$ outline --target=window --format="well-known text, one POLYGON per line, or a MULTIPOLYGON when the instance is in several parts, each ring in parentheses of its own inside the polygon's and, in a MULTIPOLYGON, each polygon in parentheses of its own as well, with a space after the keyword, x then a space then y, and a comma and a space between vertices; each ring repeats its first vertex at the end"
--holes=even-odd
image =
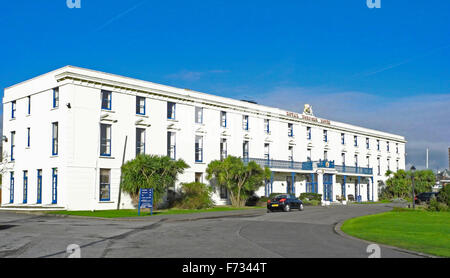
POLYGON ((37 172, 37 204, 41 204, 42 202, 42 169, 38 169, 37 172))
POLYGON ((328 142, 328 135, 327 130, 323 130, 323 140, 324 142, 328 142))
POLYGON ((12 101, 12 105, 11 116, 12 119, 15 119, 16 109, 16 101, 12 101))
POLYGON ((176 158, 176 134, 173 132, 168 132, 167 135, 167 156, 168 156, 173 160, 177 159, 176 158))
POLYGON ((381 173, 381 170, 380 159, 378 156, 377 161, 377 172, 379 173, 377 173, 380 177, 381 173))
POLYGON ((137 96, 136 99, 136 114, 141 115, 145 115, 146 113, 146 98, 144 97, 137 96))
POLYGON ((367 168, 370 168, 370 156, 366 156, 367 164, 367 168))
POLYGON ((390 171, 390 159, 387 159, 387 170, 390 171))
POLYGON ((220 186, 220 198, 224 200, 227 199, 228 199, 227 188, 224 186, 220 186))
POLYGON ((270 121, 269 119, 265 119, 264 122, 264 127, 265 133, 269 134, 270 132, 270 121))
POLYGON ((110 184, 111 176, 110 178, 111 172, 111 170, 109 169, 100 169, 100 188, 99 192, 100 196, 99 197, 100 201, 110 201, 110 184))
POLYGON ((27 97, 28 101, 28 115, 32 114, 31 113, 31 96, 29 96, 27 97))
POLYGON ((223 160, 227 158, 227 140, 223 138, 221 139, 220 140, 220 159, 223 160))
POLYGON ((220 114, 221 115, 220 122, 221 127, 227 127, 227 113, 223 111, 221 111, 220 114))
POLYGON ((328 152, 326 151, 324 151, 324 159, 325 161, 328 160, 328 152))
POLYGON ((203 162, 203 137, 201 136, 196 136, 195 139, 195 161, 198 162, 203 162))
POLYGON ((172 102, 168 102, 167 105, 167 118, 170 119, 175 120, 176 116, 176 104, 172 102))
POLYGON ((380 151, 380 140, 377 140, 377 150, 380 151))
POLYGON ((101 131, 100 154, 102 156, 111 156, 111 125, 109 124, 101 124, 100 127, 101 131))
POLYGON ((52 171, 52 204, 57 204, 57 192, 58 174, 58 170, 57 168, 53 168, 52 171))
POLYGON ((345 134, 343 133, 341 133, 341 144, 344 145, 345 145, 345 134))
POLYGON ((54 88, 53 91, 53 108, 58 108, 59 106, 59 88, 54 88))
POLYGON ((201 124, 203 123, 203 108, 201 107, 195 107, 195 122, 201 124))
POLYGON ((28 171, 23 171, 23 199, 23 203, 26 204, 27 202, 28 185, 28 171))
POLYGON ((366 149, 370 149, 370 139, 368 138, 366 138, 366 149))
POLYGON ((358 137, 356 136, 354 136, 354 146, 357 147, 358 145, 358 137))
POLYGON ((270 144, 266 143, 264 145, 264 159, 269 160, 270 158, 270 144))
POLYGON ((387 144, 387 152, 390 152, 390 145, 388 141, 387 144))
POLYGON ((249 130, 249 116, 247 115, 243 115, 243 130, 249 130))
POLYGON ((293 146, 289 146, 288 149, 288 160, 292 162, 294 161, 294 153, 293 146))
POLYGON ((201 172, 196 172, 195 175, 195 182, 200 183, 204 182, 203 181, 203 173, 201 172))
POLYGON ((396 144, 396 152, 398 155, 399 151, 399 146, 397 142, 396 144))
POLYGON ((307 161, 312 161, 312 151, 309 147, 307 150, 307 161))
POLYGON ((14 202, 14 172, 10 172, 10 203, 13 204, 14 202))
POLYGON ((288 123, 288 135, 289 137, 293 137, 294 135, 293 125, 292 123, 288 123))
POLYGON ((136 128, 136 156, 140 154, 145 154, 145 140, 146 130, 141 128, 136 128))
POLYGON ((11 157, 11 161, 14 161, 15 159, 14 155, 15 143, 15 135, 16 133, 17 132, 13 131, 11 133, 11 150, 10 155, 11 157))
POLYGON ((248 159, 249 157, 249 143, 248 141, 244 141, 243 144, 243 157, 244 159, 248 159))
POLYGON ((58 123, 56 122, 54 123, 52 123, 52 154, 53 156, 58 155, 58 123))
POLYGON ((30 145, 30 138, 31 132, 30 134, 31 131, 29 130, 31 130, 28 126, 27 131, 27 146, 29 149, 30 145))
POLYGON ((396 171, 400 170, 399 169, 399 160, 396 160, 396 171))
POLYGON ((311 140, 311 127, 307 127, 307 134, 306 135, 308 140, 311 140))
POLYGON ((354 158, 355 163, 355 167, 358 167, 358 155, 355 155, 354 158))
POLYGON ((107 110, 111 110, 112 108, 112 93, 113 92, 109 91, 102 90, 101 92, 102 104, 101 109, 107 110))
POLYGON ((345 158, 345 153, 341 153, 342 166, 343 165, 344 167, 346 162, 344 161, 346 161, 345 158))

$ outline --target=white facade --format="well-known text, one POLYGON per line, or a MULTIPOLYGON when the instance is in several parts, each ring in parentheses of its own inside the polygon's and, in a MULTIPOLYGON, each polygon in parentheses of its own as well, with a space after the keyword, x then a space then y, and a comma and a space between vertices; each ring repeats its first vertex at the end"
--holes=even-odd
MULTIPOLYGON (((173 155, 186 161, 191 166, 179 178, 179 183, 193 181, 197 178, 206 183, 205 170, 209 162, 227 155, 244 157, 244 141, 248 142, 248 159, 270 167, 273 172, 273 178, 257 192, 260 196, 272 192, 291 192, 297 194, 311 190, 324 195, 324 200, 336 201, 336 195, 360 195, 362 200, 377 200, 378 182, 385 179, 384 175, 389 165, 390 170, 405 169, 405 137, 318 118, 312 115, 298 114, 279 109, 183 89, 175 88, 120 76, 68 66, 5 89, 3 101, 4 108, 3 125, 3 149, 8 160, 7 167, 14 177, 13 187, 10 173, 3 174, 2 206, 56 206, 71 210, 112 209, 117 206, 120 173, 125 137, 129 136, 125 157, 127 162, 135 157, 137 149, 137 137, 146 139, 139 146, 146 154, 173 155), (38 170, 42 170, 41 197, 41 203, 38 199, 38 170), (175 104, 174 113, 168 116, 169 102, 175 104), (175 148, 168 151, 169 131, 175 148), (102 91, 111 92, 110 98, 106 97, 102 105, 102 91), (101 139, 101 124, 109 135, 101 139), (24 191, 25 172, 29 186, 24 191), (109 177, 100 181, 100 172, 109 177), (359 168, 352 168, 357 157, 359 168), (357 136, 358 146, 354 146, 354 136, 357 136), (100 182, 104 190, 101 201, 100 182), (345 168, 343 168, 343 154, 345 154, 345 168), (246 121, 243 116, 248 116, 248 131, 246 121), (346 138, 343 145, 341 133, 346 138), (327 159, 322 165, 317 161, 327 159), (308 165, 308 156, 313 162, 308 165), (54 122, 59 130, 56 134, 54 122), (369 141, 369 149, 366 145, 367 137, 369 141), (137 135, 137 128, 143 130, 137 135), (380 164, 380 170, 378 175, 378 160, 380 164), (378 151, 377 140, 381 146, 378 151), (344 176, 346 184, 343 189, 344 176)), ((121 207, 131 207, 131 199, 122 193, 121 207)), ((217 204, 226 203, 226 199, 220 197, 220 188, 214 196, 217 204)))

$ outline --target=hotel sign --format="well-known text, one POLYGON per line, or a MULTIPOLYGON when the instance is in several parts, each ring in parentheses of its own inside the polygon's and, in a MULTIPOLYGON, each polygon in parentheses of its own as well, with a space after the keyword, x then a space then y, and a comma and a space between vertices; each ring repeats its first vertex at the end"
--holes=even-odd
POLYGON ((330 125, 331 124, 329 120, 324 119, 320 119, 315 117, 305 115, 301 115, 301 118, 300 115, 298 113, 288 112, 286 112, 286 115, 289 117, 297 119, 301 119, 300 118, 304 120, 318 123, 330 125))

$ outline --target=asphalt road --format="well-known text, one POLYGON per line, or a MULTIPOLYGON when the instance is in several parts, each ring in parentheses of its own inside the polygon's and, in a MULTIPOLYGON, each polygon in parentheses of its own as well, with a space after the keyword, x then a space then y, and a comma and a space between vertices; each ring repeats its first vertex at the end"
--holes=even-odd
MULTIPOLYGON (((370 254, 366 253, 367 243, 340 235, 334 231, 335 224, 344 219, 391 210, 390 205, 353 205, 351 206, 307 207, 301 212, 294 210, 288 213, 281 212, 268 214, 263 210, 254 210, 247 212, 248 216, 238 216, 237 212, 225 213, 212 213, 192 215, 160 216, 126 221, 60 217, 40 215, 19 214, 4 212, 0 212, 0 257, 52 257, 59 258, 67 256, 66 250, 68 245, 75 244, 80 246, 81 257, 97 258, 101 257, 188 258, 279 258, 283 257, 306 258, 359 258, 367 258, 370 254)), ((381 247, 381 257, 417 257, 416 255, 389 248, 381 247)))

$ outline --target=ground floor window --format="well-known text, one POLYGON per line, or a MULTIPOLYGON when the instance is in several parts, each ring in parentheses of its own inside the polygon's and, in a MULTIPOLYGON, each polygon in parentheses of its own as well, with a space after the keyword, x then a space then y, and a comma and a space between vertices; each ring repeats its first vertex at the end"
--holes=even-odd
POLYGON ((23 171, 24 174, 23 179, 23 203, 26 204, 27 202, 28 185, 28 171, 23 171))
POLYGON ((57 192, 58 174, 58 170, 57 168, 53 168, 52 171, 52 204, 57 204, 57 192))
POLYGON ((228 197, 228 195, 227 188, 223 186, 221 186, 220 189, 220 198, 223 199, 227 199, 228 197))
POLYGON ((100 169, 100 201, 110 201, 110 178, 111 170, 109 169, 100 169))
POLYGON ((203 173, 199 172, 198 172, 196 173, 195 174, 195 182, 202 183, 203 181, 203 173))

